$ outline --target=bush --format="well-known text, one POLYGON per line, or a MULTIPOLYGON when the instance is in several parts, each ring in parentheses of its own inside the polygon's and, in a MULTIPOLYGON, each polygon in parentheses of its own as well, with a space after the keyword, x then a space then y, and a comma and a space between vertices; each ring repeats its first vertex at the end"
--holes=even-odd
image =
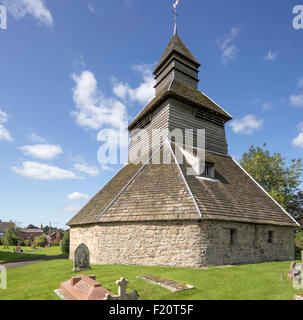
POLYGON ((0 240, 0 246, 3 245, 1 238, 0 240))
POLYGON ((61 250, 62 254, 67 255, 69 255, 70 239, 70 231, 68 230, 66 231, 65 231, 61 244, 61 250))
POLYGON ((60 242, 54 242, 49 245, 51 246, 60 246, 60 242))
POLYGON ((32 245, 31 244, 30 240, 25 240, 24 242, 24 246, 28 247, 32 245))
POLYGON ((48 244, 47 238, 43 235, 36 237, 35 238, 32 244, 32 248, 43 247, 47 244, 48 244))
POLYGON ((303 232, 298 232, 295 237, 294 244, 295 242, 295 259, 297 260, 301 260, 301 251, 303 251, 303 232))
POLYGON ((17 246, 24 246, 25 244, 25 242, 23 238, 19 238, 18 241, 17 246))

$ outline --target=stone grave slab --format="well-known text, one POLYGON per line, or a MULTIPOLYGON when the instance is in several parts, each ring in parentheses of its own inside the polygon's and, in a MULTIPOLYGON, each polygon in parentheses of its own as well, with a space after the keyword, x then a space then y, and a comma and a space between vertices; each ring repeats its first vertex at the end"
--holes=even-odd
POLYGON ((80 274, 67 281, 60 284, 60 289, 56 289, 55 292, 61 300, 137 300, 139 296, 137 291, 135 289, 132 293, 127 293, 127 285, 129 281, 123 278, 115 282, 118 286, 118 295, 115 295, 110 291, 103 287, 100 283, 96 281, 95 275, 88 276, 80 274))
POLYGON ((80 271, 84 270, 91 269, 90 264, 89 251, 88 247, 84 244, 82 243, 76 248, 74 256, 74 266, 73 271, 80 271))
POLYGON ((138 276, 137 278, 141 279, 150 283, 156 284, 169 290, 173 292, 177 292, 186 290, 195 289, 195 287, 181 282, 173 281, 175 280, 170 280, 156 276, 152 275, 146 275, 142 276, 138 276))
POLYGON ((74 277, 73 277, 67 281, 60 284, 60 292, 56 292, 59 297, 64 300, 104 300, 107 294, 114 297, 114 294, 105 288, 98 282, 96 281, 96 277, 93 275, 88 276, 80 274, 74 277))

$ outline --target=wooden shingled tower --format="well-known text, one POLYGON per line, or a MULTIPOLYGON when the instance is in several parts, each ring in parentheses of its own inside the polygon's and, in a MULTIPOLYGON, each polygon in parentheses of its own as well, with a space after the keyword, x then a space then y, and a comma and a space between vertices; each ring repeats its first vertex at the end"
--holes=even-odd
MULTIPOLYGON (((90 248, 92 264, 105 264, 118 263, 122 264, 163 265, 198 267, 211 264, 217 265, 291 259, 293 255, 293 229, 298 226, 294 219, 252 179, 228 153, 228 148, 225 132, 225 124, 233 118, 226 111, 198 89, 200 63, 189 50, 176 32, 170 41, 154 71, 156 83, 155 88, 155 96, 130 123, 128 128, 130 136, 129 152, 139 158, 147 155, 145 163, 129 162, 67 223, 71 228, 71 259, 75 249, 80 243, 84 243, 90 248), (187 169, 193 164, 185 155, 183 163, 179 163, 175 155, 177 146, 170 138, 170 132, 176 129, 190 129, 205 129, 205 170, 196 175, 187 175, 187 169), (158 148, 152 142, 153 129, 161 129, 161 135, 157 141, 162 141, 162 147, 158 148), (140 142, 140 150, 138 154, 138 129, 146 129, 148 136, 144 143, 140 142), (172 157, 170 165, 161 160, 160 164, 153 164, 153 158, 164 155, 172 157)), ((194 133, 194 149, 197 147, 194 133)))

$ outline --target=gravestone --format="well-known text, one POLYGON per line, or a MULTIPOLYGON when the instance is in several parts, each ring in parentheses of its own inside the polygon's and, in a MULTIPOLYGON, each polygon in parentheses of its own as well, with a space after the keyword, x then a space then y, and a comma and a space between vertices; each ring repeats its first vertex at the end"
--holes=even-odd
POLYGON ((115 295, 110 291, 103 287, 100 283, 96 281, 95 275, 86 276, 82 274, 76 275, 78 276, 73 277, 67 281, 60 284, 60 289, 56 289, 55 292, 61 300, 136 300, 139 296, 136 290, 130 293, 127 293, 126 288, 127 288, 128 280, 122 278, 115 283, 119 286, 118 291, 118 295, 115 295))
POLYGON ((116 283, 118 286, 118 295, 112 295, 109 293, 107 293, 105 299, 103 300, 137 300, 139 296, 137 291, 135 289, 133 292, 129 293, 127 293, 127 284, 130 282, 124 278, 120 278, 122 279, 116 281, 116 283))
POLYGON ((74 266, 73 271, 79 271, 84 270, 91 269, 89 261, 89 251, 88 247, 84 244, 82 243, 76 248, 74 256, 74 266))
POLYGON ((56 294, 63 300, 104 300, 107 295, 113 296, 114 294, 102 286, 96 279, 95 275, 88 276, 80 274, 74 277, 69 280, 60 284, 60 289, 55 290, 56 294))
POLYGON ((290 266, 290 270, 288 274, 288 278, 287 279, 292 281, 295 280, 300 281, 301 279, 301 273, 303 270, 303 263, 300 263, 292 262, 290 266))

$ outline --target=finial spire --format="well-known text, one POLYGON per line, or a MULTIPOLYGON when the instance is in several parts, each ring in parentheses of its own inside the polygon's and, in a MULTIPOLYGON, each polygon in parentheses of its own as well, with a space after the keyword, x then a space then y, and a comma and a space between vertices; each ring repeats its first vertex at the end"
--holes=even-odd
POLYGON ((179 2, 179 0, 176 0, 175 4, 173 5, 174 9, 173 14, 174 12, 174 34, 176 35, 178 33, 177 30, 177 15, 178 17, 177 12, 177 6, 179 2))

